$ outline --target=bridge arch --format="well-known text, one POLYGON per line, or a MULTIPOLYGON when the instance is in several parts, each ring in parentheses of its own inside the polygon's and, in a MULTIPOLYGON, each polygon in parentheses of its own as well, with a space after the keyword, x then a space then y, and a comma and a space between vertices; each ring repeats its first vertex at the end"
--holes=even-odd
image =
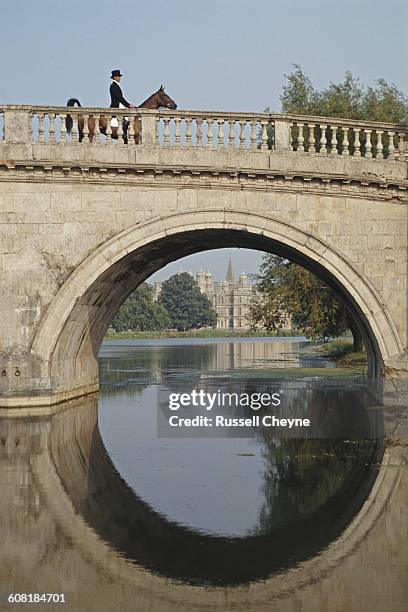
POLYGON ((403 347, 394 323, 376 290, 345 256, 326 241, 287 222, 262 213, 248 211, 242 212, 217 208, 194 209, 177 211, 134 225, 104 243, 87 257, 68 278, 48 307, 35 336, 31 350, 43 364, 50 383, 50 392, 60 400, 96 390, 98 385, 98 370, 97 359, 100 346, 107 329, 118 307, 139 284, 167 263, 196 252, 223 247, 243 247, 272 252, 289 258, 314 272, 337 291, 356 319, 368 349, 371 375, 376 376, 382 372, 384 362, 403 351, 403 347))

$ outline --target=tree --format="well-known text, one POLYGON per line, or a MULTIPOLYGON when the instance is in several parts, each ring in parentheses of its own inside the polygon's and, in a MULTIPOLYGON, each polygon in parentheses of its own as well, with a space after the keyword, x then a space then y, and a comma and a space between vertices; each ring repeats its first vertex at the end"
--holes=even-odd
POLYGON ((213 309, 209 300, 200 290, 197 283, 189 273, 181 273, 172 276, 163 283, 161 292, 159 298, 159 302, 166 310, 170 318, 171 326, 179 331, 206 326, 215 326, 217 317, 216 313, 213 309))
POLYGON ((304 332, 307 337, 317 340, 325 340, 330 337, 337 337, 349 329, 353 336, 354 351, 362 350, 362 339, 358 328, 353 318, 343 304, 337 297, 333 290, 312 273, 296 264, 276 255, 265 254, 257 278, 257 294, 251 305, 251 327, 261 326, 271 331, 277 330, 283 326, 287 315, 291 317, 293 325, 304 332))
POLYGON ((290 74, 285 75, 286 83, 283 88, 280 98, 282 105, 282 112, 287 113, 312 114, 312 110, 315 106, 317 93, 310 78, 305 74, 299 65, 294 64, 294 69, 290 74))
POLYGON ((319 91, 314 87, 310 78, 306 75, 298 64, 294 64, 293 71, 285 76, 286 80, 280 97, 282 105, 282 112, 290 114, 303 114, 397 123, 405 123, 408 119, 408 100, 396 85, 387 83, 384 79, 378 79, 374 87, 367 87, 361 84, 359 79, 353 76, 351 72, 346 72, 344 80, 337 84, 331 83, 328 88, 319 91))
POLYGON ((136 331, 153 331, 165 329, 170 326, 170 320, 168 314, 162 305, 153 300, 153 287, 147 283, 142 283, 129 297, 120 307, 111 325, 117 332, 129 330, 136 331))

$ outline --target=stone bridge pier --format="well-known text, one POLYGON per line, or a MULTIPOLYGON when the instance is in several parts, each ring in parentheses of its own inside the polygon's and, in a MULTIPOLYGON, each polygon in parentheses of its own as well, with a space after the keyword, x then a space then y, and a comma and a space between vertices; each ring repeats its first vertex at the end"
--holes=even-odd
POLYGON ((402 390, 408 379, 407 326, 407 168, 404 127, 394 125, 286 115, 125 110, 142 122, 142 143, 111 139, 111 134, 89 133, 88 118, 112 118, 106 109, 68 109, 74 126, 71 135, 65 131, 67 108, 0 106, 0 406, 11 407, 48 405, 98 390, 98 354, 102 339, 118 307, 140 283, 169 262, 198 251, 223 247, 248 247, 286 256, 316 273, 336 291, 355 317, 369 352, 369 376, 402 390), (77 140, 80 126, 85 137, 77 140))

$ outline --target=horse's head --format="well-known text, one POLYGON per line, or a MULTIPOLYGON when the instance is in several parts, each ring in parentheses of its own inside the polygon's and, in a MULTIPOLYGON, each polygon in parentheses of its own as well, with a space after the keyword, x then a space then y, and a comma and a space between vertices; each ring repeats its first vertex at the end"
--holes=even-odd
POLYGON ((176 110, 177 108, 177 104, 168 96, 164 90, 164 86, 162 84, 160 88, 156 93, 158 106, 162 108, 167 108, 172 110, 176 110))

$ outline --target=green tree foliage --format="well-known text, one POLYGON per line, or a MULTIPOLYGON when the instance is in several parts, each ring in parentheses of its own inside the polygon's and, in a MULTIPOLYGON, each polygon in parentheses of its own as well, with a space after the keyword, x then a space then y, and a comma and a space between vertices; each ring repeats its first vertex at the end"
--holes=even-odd
POLYGON ((315 108, 316 91, 311 80, 303 71, 299 65, 295 64, 292 72, 285 76, 286 82, 283 88, 280 98, 282 106, 282 112, 286 113, 313 114, 311 110, 315 108))
POLYGON ((180 331, 207 326, 216 326, 216 313, 213 309, 210 301, 200 290, 197 283, 192 276, 187 273, 181 273, 172 276, 163 283, 161 292, 159 298, 159 302, 166 310, 170 318, 170 326, 180 331))
POLYGON ((355 350, 361 350, 362 343, 359 331, 352 317, 346 308, 333 291, 315 275, 296 264, 276 255, 265 254, 257 278, 257 295, 251 304, 251 321, 252 327, 261 326, 270 331, 281 329, 288 314, 291 318, 293 326, 303 331, 307 337, 316 340, 325 340, 331 337, 337 337, 350 328, 353 335, 355 350))
POLYGON ((161 330, 170 327, 170 320, 168 314, 162 305, 153 300, 153 287, 147 283, 142 283, 129 297, 120 307, 111 325, 117 332, 130 330, 135 331, 152 331, 161 330))
POLYGON ((285 76, 286 80, 280 97, 282 105, 282 112, 290 114, 302 114, 397 123, 405 123, 408 119, 408 100, 396 86, 382 79, 377 80, 374 87, 367 87, 361 84, 359 79, 348 72, 340 83, 331 83, 328 88, 319 91, 313 85, 310 77, 305 74, 300 66, 295 64, 291 73, 285 76))

